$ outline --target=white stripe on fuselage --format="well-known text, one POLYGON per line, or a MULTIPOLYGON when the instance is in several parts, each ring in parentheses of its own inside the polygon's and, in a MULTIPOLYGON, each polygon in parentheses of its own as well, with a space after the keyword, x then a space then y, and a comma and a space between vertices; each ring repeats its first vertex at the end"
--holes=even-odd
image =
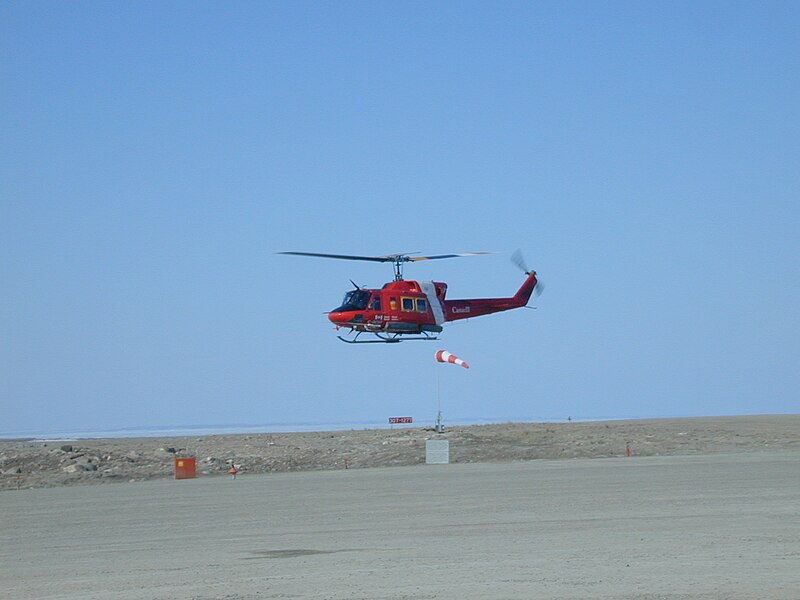
POLYGON ((420 287, 427 297, 429 305, 430 305, 436 324, 440 325, 445 322, 445 317, 441 301, 439 299, 436 294, 436 290, 432 281, 426 282, 419 282, 420 287))

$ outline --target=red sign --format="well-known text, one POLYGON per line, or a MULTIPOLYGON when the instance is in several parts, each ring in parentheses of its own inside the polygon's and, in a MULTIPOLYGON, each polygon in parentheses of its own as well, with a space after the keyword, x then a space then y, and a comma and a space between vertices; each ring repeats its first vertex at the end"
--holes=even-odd
POLYGON ((389 424, 393 424, 412 423, 413 421, 412 417, 390 417, 389 420, 389 424))

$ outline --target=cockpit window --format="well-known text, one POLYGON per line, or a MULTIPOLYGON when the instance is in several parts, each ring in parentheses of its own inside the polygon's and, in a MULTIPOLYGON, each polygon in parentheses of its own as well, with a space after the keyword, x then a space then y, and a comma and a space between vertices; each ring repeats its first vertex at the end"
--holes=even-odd
POLYGON ((361 290, 354 290, 346 293, 341 307, 335 310, 338 312, 342 312, 360 310, 364 310, 367 306, 370 296, 370 292, 361 290))

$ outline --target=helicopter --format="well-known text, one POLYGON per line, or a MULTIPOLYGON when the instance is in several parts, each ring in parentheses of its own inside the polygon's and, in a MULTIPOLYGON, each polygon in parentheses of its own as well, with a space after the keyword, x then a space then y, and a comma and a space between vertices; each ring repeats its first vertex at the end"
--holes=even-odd
POLYGON ((477 252, 428 256, 411 256, 407 254, 392 254, 384 256, 360 256, 303 252, 278 252, 278 254, 348 260, 392 263, 394 270, 394 280, 387 283, 380 289, 364 289, 351 281, 356 289, 346 292, 342 304, 327 313, 329 319, 338 329, 349 329, 347 336, 355 332, 353 339, 337 336, 342 341, 348 343, 395 343, 414 340, 436 340, 443 329, 443 323, 524 307, 533 293, 540 294, 542 287, 534 271, 527 268, 519 250, 512 255, 512 261, 525 272, 527 277, 514 296, 502 298, 470 299, 446 299, 447 284, 441 282, 404 280, 403 275, 403 264, 410 262, 492 254, 491 252, 477 252), (370 339, 359 339, 362 334, 370 334, 370 339))

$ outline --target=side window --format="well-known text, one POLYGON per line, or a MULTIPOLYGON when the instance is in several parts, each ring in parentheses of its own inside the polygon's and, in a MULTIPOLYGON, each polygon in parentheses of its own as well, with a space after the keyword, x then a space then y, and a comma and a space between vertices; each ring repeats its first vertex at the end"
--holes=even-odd
POLYGON ((414 299, 412 298, 407 297, 403 297, 401 298, 402 304, 402 310, 405 311, 413 311, 414 309, 414 299))
POLYGON ((425 299, 419 298, 417 299, 416 300, 416 310, 419 312, 426 312, 427 308, 427 303, 425 299))
POLYGON ((381 300, 379 295, 374 295, 371 300, 369 308, 371 310, 379 312, 381 311, 381 300))

